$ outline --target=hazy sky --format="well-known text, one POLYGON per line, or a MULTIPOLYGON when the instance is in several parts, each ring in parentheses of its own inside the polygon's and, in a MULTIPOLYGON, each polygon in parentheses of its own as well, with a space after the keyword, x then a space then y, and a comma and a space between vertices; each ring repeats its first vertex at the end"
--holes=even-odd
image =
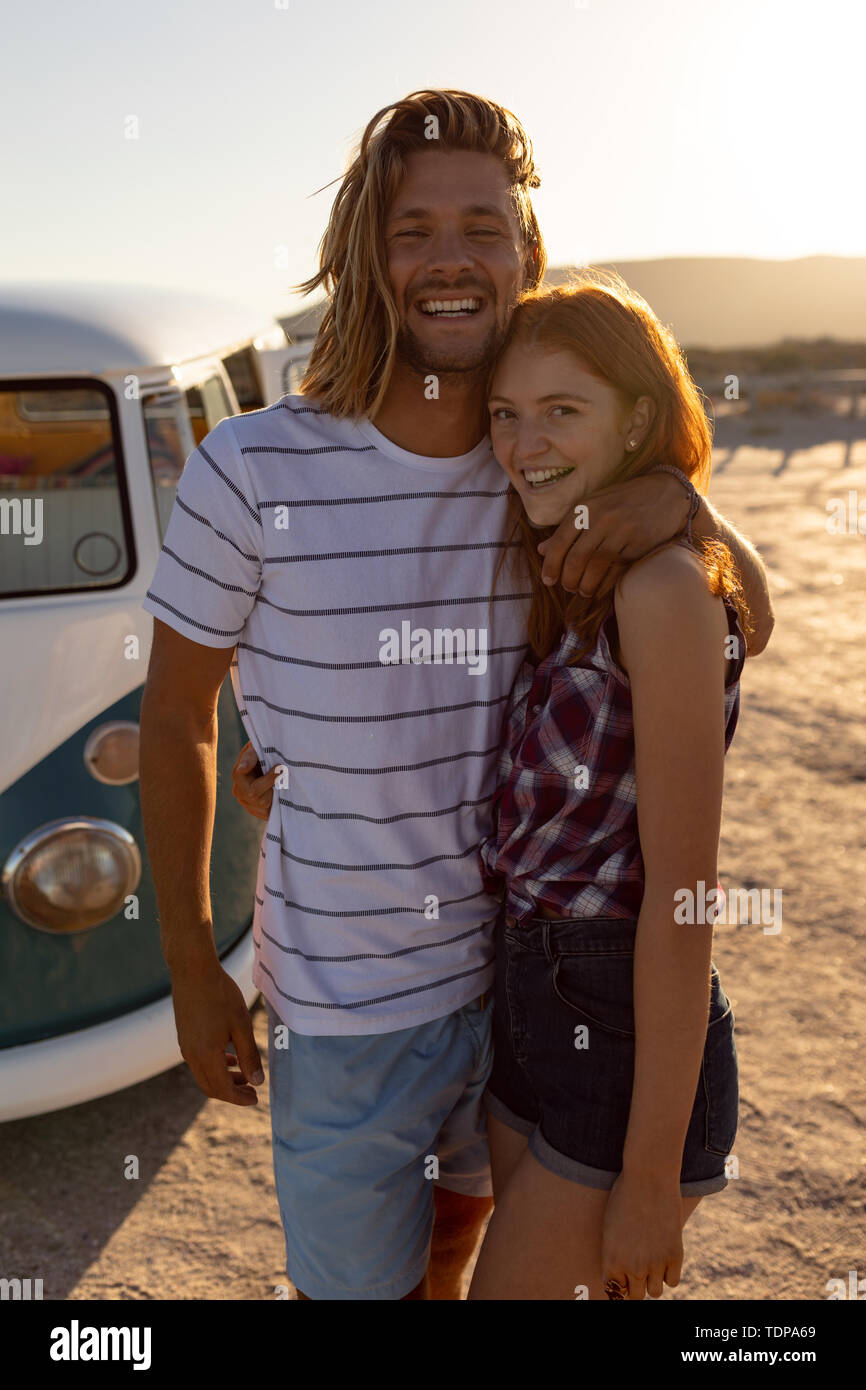
POLYGON ((287 288, 311 273, 335 188, 313 194, 342 173, 348 149, 374 110, 418 87, 454 86, 486 94, 517 112, 533 139, 543 181, 535 201, 552 264, 676 255, 756 255, 784 258, 817 253, 866 254, 866 181, 863 176, 863 63, 866 11, 860 0, 544 0, 330 0, 316 5, 287 0, 154 0, 142 7, 113 0, 42 1, 5 8, 0 76, 1 276, 5 277, 100 278, 176 285, 255 300, 278 312, 298 306, 287 288), (138 139, 126 138, 129 117, 138 118, 138 139))

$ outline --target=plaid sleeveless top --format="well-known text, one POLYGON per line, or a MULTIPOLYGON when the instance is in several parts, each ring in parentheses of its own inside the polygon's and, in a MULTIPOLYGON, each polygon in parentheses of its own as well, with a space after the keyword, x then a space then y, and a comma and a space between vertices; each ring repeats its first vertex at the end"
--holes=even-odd
MULTIPOLYGON (((637 918, 644 891, 644 870, 637 825, 633 715, 629 677, 611 655, 617 624, 613 596, 594 648, 572 667, 565 664, 581 644, 575 635, 567 631, 558 648, 540 663, 525 660, 516 677, 503 730, 494 803, 494 834, 480 846, 479 857, 486 888, 500 896, 506 889, 506 909, 520 924, 547 909, 564 918, 637 918)), ((729 748, 739 717, 739 682, 747 646, 734 604, 725 599, 730 641, 725 694, 725 752, 729 748)))

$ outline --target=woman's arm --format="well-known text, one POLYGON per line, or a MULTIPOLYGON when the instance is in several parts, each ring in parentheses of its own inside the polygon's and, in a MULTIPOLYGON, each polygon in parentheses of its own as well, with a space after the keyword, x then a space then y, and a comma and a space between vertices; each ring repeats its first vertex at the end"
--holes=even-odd
POLYGON ((650 1295, 659 1297, 666 1272, 677 1282, 682 1258, 680 1176, 683 1149, 696 1091, 708 1022, 712 926, 676 923, 677 890, 715 888, 723 785, 725 648, 728 626, 722 601, 710 593, 701 561, 682 547, 672 547, 632 567, 619 586, 616 599, 621 654, 631 682, 634 713, 637 805, 646 884, 636 934, 634 980, 636 1052, 633 1090, 622 1172, 608 1206, 605 1225, 605 1258, 611 1271, 624 1261, 633 1297, 642 1297, 645 1277, 650 1295))

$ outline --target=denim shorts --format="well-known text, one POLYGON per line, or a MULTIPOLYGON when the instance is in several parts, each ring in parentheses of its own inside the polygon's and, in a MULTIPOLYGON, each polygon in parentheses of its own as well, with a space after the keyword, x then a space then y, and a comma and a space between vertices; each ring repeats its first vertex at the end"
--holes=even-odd
POLYGON ((275 1183, 286 1243, 287 1273, 297 1288, 313 1300, 400 1300, 423 1280, 427 1268, 434 1220, 434 1187, 483 1198, 492 1192, 483 1096, 492 1065, 491 1009, 488 994, 439 1019, 381 1035, 309 1036, 287 1031, 280 1037, 289 1047, 276 1046, 275 1029, 281 1021, 267 1002, 269 1086, 275 1183))
MULTIPOLYGON (((485 1099, 490 1115, 529 1138, 529 1149, 540 1164, 560 1176, 592 1188, 610 1189, 621 1170, 633 1085, 635 1039, 633 997, 634 919, 533 919, 520 926, 510 917, 502 917, 497 927, 494 999, 494 1065, 485 1099)), ((735 1141, 738 1113, 738 1073, 733 1012, 713 964, 708 1026, 700 1075, 684 1148, 681 1172, 681 1195, 700 1196, 726 1187, 725 1162, 735 1141)))

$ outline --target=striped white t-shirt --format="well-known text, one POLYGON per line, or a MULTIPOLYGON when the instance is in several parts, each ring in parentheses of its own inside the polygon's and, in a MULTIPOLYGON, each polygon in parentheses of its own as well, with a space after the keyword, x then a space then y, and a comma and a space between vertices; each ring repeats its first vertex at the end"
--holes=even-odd
POLYGON ((282 1020, 301 1034, 367 1034, 402 1029, 456 1010, 492 984, 492 930, 497 904, 482 887, 476 847, 490 834, 497 750, 509 693, 526 648, 528 595, 518 592, 507 563, 489 604, 493 572, 506 544, 506 481, 486 438, 468 454, 454 458, 428 458, 398 448, 367 420, 335 420, 308 397, 290 395, 269 408, 222 420, 191 455, 184 468, 153 581, 142 607, 198 644, 238 647, 231 674, 239 710, 264 770, 284 764, 288 786, 276 792, 262 842, 253 923, 256 984, 282 1020))

